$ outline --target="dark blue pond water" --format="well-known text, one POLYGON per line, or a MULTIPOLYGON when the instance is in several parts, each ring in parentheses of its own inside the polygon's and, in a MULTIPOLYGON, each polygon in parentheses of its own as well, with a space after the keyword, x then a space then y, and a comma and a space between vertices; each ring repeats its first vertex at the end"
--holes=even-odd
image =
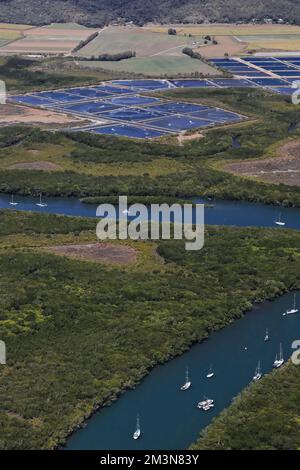
MULTIPOLYGON (((213 225, 259 226, 264 227, 270 227, 275 226, 274 221, 278 219, 279 213, 282 213, 282 218, 286 223, 286 228, 300 229, 300 208, 282 208, 260 204, 237 201, 206 201, 197 199, 197 203, 206 202, 214 205, 214 208, 207 208, 205 211, 205 223, 213 225)), ((79 200, 72 198, 45 198, 45 202, 49 205, 44 208, 40 208, 36 205, 38 198, 16 196, 15 199, 20 204, 14 208, 20 210, 27 210, 76 216, 95 217, 96 213, 97 205, 83 204, 79 200)), ((11 196, 0 194, 0 208, 12 208, 9 203, 11 196)))

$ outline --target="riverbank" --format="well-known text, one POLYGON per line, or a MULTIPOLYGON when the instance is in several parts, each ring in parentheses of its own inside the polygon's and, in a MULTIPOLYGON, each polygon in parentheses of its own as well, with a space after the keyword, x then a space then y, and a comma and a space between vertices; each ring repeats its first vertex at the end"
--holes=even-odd
POLYGON ((231 406, 225 410, 203 431, 202 436, 191 446, 191 450, 299 450, 300 442, 300 429, 299 425, 300 403, 299 389, 300 379, 300 367, 295 365, 290 362, 281 369, 266 376, 259 382, 248 387, 236 398, 231 406))
MULTIPOLYGON (((5 315, 0 322, 1 337, 6 341, 9 354, 9 374, 2 370, 0 384, 1 409, 0 418, 2 426, 1 449, 19 448, 34 449, 54 448, 65 441, 70 432, 80 426, 95 409, 111 403, 121 392, 132 389, 158 364, 164 363, 188 350, 192 344, 203 341, 214 331, 222 329, 250 310, 252 304, 300 287, 300 235, 297 231, 241 228, 208 228, 205 248, 198 253, 186 252, 181 241, 158 242, 158 253, 165 261, 163 266, 154 262, 143 269, 143 265, 127 268, 75 260, 41 251, 41 246, 50 245, 62 244, 72 236, 78 245, 86 239, 92 220, 43 214, 22 213, 22 225, 20 229, 20 212, 3 212, 4 220, 0 254, 2 268, 0 280, 5 296, 5 315)), ((144 243, 138 241, 135 245, 137 252, 144 243)))

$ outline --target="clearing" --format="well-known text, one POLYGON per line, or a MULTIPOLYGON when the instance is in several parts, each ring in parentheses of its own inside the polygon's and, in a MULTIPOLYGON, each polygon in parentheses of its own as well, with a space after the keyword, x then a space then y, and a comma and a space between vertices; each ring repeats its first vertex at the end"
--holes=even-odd
POLYGON ((69 245, 64 245, 48 247, 47 250, 55 254, 82 260, 88 261, 99 262, 97 263, 105 262, 124 265, 133 264, 137 259, 137 252, 134 248, 118 244, 96 243, 91 244, 69 245))
POLYGON ((294 186, 300 186, 300 161, 299 157, 300 151, 300 140, 287 142, 277 150, 277 156, 260 160, 245 161, 234 163, 230 163, 223 166, 223 170, 233 173, 237 175, 255 178, 268 183, 283 184, 294 186))
MULTIPOLYGON (((39 125, 37 126, 53 124, 54 125, 65 126, 82 124, 84 121, 70 115, 66 115, 48 110, 44 110, 35 108, 31 108, 24 106, 10 104, 0 105, 0 125, 22 124, 39 125)), ((87 124, 90 121, 86 121, 87 124)))
POLYGON ((8 167, 6 168, 9 170, 32 170, 51 171, 57 171, 62 170, 60 166, 51 162, 43 161, 35 161, 37 162, 19 163, 15 164, 8 167))

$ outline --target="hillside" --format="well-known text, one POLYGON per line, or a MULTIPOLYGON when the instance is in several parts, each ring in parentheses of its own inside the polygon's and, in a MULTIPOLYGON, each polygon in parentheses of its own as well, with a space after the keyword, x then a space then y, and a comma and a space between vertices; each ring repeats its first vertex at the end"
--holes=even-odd
POLYGON ((274 18, 283 18, 293 23, 300 23, 300 5, 298 0, 252 0, 242 3, 238 0, 153 0, 149 3, 142 0, 28 0, 0 0, 0 21, 13 23, 44 24, 52 22, 65 22, 74 21, 91 26, 99 26, 116 19, 120 18, 133 21, 138 24, 152 21, 167 22, 200 22, 206 19, 217 22, 224 22, 247 21, 254 18, 262 19, 267 16, 274 18))

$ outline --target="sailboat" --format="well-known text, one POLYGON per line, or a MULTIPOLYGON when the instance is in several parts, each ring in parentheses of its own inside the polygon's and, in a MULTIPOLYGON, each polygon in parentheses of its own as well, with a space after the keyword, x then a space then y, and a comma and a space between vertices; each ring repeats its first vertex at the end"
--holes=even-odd
POLYGON ((299 310, 296 306, 296 294, 294 294, 294 303, 293 308, 288 310, 282 315, 286 316, 285 315, 295 314, 299 312, 299 310))
POLYGON ((189 374, 188 367, 186 369, 186 382, 181 386, 180 390, 184 391, 188 390, 191 386, 191 382, 189 378, 189 374))
POLYGON ((255 371, 255 375, 253 377, 253 381, 256 382, 262 378, 261 367, 260 362, 259 360, 258 365, 255 371))
POLYGON ((283 356, 282 345, 280 342, 280 349, 279 360, 276 354, 276 356, 275 360, 273 364, 273 367, 276 368, 280 368, 284 363, 285 362, 283 356))
POLYGON ((210 378, 214 377, 214 373, 211 365, 208 374, 207 372, 206 378, 210 379, 210 378))
POLYGON ((14 201, 14 196, 12 193, 11 199, 9 204, 13 206, 19 205, 17 204, 19 203, 14 201))
POLYGON ((286 224, 286 223, 282 221, 281 214, 280 212, 278 220, 276 221, 275 222, 276 225, 281 226, 285 226, 286 224))
POLYGON ((42 195, 40 192, 40 196, 39 203, 36 204, 37 206, 42 207, 47 207, 47 204, 42 202, 42 195))
POLYGON ((135 440, 139 439, 141 435, 141 431, 139 419, 139 415, 137 415, 137 418, 136 429, 133 435, 133 439, 135 440))
POLYGON ((264 340, 265 342, 269 341, 269 332, 267 328, 266 331, 264 340))

